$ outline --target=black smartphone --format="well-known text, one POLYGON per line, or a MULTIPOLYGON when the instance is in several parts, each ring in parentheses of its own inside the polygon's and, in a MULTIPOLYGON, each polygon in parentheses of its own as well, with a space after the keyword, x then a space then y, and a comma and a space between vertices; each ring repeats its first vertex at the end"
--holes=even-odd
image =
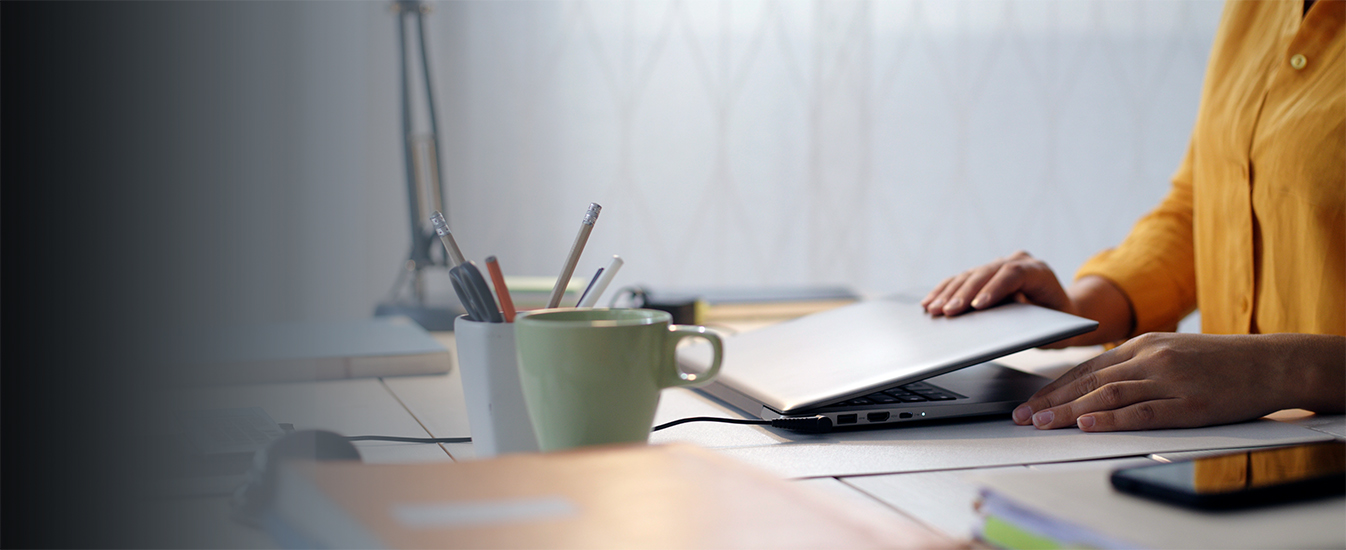
POLYGON ((1211 510, 1241 508, 1346 494, 1346 441, 1326 442, 1253 450, 1184 461, 1118 469, 1111 474, 1111 483, 1118 491, 1192 508, 1211 510))

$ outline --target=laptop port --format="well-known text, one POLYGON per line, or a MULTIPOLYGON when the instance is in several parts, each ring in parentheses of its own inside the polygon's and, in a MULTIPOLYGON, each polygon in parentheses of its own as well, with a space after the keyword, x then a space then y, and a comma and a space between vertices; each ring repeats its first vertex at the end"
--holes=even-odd
POLYGON ((913 417, 912 413, 908 412, 903 412, 899 414, 899 419, 909 419, 913 417))
POLYGON ((853 424, 857 423, 858 419, 858 414, 841 414, 837 416, 837 425, 848 424, 853 424))
POLYGON ((867 414, 867 418, 868 422, 873 423, 882 422, 888 420, 890 416, 890 412, 872 412, 867 414))

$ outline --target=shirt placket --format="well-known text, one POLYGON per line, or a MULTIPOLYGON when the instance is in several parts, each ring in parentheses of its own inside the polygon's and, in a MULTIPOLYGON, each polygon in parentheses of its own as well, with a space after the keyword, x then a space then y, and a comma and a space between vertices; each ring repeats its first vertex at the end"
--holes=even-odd
POLYGON ((1286 32, 1276 53, 1278 59, 1265 83, 1256 118, 1250 136, 1248 154, 1243 166, 1248 205, 1245 234, 1250 245, 1248 249, 1250 270, 1241 274, 1245 279, 1238 298, 1240 322, 1251 333, 1259 332, 1256 320, 1259 281, 1257 276, 1261 268, 1258 254, 1261 244, 1256 230, 1257 216, 1255 156, 1259 148, 1259 130, 1267 113, 1277 111, 1267 102, 1285 101, 1289 91, 1321 68, 1313 65, 1336 30, 1332 25, 1340 25, 1341 21, 1328 17, 1318 17, 1323 13, 1313 13, 1314 19, 1296 16, 1286 32))

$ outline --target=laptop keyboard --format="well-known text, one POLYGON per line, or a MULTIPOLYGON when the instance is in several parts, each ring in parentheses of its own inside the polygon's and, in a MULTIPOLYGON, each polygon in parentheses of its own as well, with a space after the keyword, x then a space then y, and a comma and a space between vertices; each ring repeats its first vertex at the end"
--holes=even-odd
POLYGON ((928 402, 949 401, 966 397, 926 382, 915 382, 835 404, 832 406, 844 406, 928 402))

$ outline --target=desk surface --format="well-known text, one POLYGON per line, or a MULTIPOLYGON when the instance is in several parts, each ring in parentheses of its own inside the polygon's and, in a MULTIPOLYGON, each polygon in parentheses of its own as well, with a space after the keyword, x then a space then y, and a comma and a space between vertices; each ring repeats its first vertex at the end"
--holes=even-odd
MULTIPOLYGON (((967 476, 991 472, 1073 467, 1041 463, 1071 463, 1092 467, 1151 462, 1156 453, 1178 459, 1186 452, 1346 436, 1346 417, 1313 415, 1302 411, 1284 411, 1262 425, 1193 430, 1157 438, 1154 434, 1121 436, 1143 442, 1166 441, 1161 449, 1137 443, 1131 450, 1044 456, 1041 442, 1064 441, 1071 437, 1090 437, 1102 441, 1101 434, 1017 432, 1014 425, 990 428, 1002 433, 1016 431, 1013 438, 981 443, 979 452, 971 435, 988 433, 974 423, 940 426, 938 432, 879 430, 827 439, 782 434, 762 427, 690 424, 655 434, 651 442, 689 441, 761 466, 903 522, 915 522, 940 535, 967 541, 975 521, 972 505, 977 489, 967 476), (1004 447, 1038 439, 1018 454, 1004 452, 1004 447), (998 461, 975 457, 990 448, 1002 455, 998 461), (948 457, 971 455, 970 462, 960 463, 948 457), (967 446, 949 445, 949 440, 961 438, 967 446), (1028 456, 1049 457, 1032 461, 1028 456)), ((460 437, 470 435, 460 378, 456 367, 447 375, 199 388, 181 391, 169 404, 177 408, 263 407, 277 422, 290 422, 300 429, 319 428, 350 435, 369 434, 421 437, 460 437)), ((268 547, 275 544, 261 533, 229 523, 223 496, 173 499, 164 503, 166 522, 178 527, 164 530, 162 544, 172 546, 268 547)), ((437 445, 365 442, 358 445, 367 463, 396 463, 474 459, 471 444, 437 445)), ((736 410, 690 390, 666 390, 655 422, 696 415, 742 416, 736 410)), ((1025 370, 1058 374, 1090 351, 1019 353, 1007 363, 1025 370)), ((453 333, 439 333, 435 337, 453 350, 453 333)))

